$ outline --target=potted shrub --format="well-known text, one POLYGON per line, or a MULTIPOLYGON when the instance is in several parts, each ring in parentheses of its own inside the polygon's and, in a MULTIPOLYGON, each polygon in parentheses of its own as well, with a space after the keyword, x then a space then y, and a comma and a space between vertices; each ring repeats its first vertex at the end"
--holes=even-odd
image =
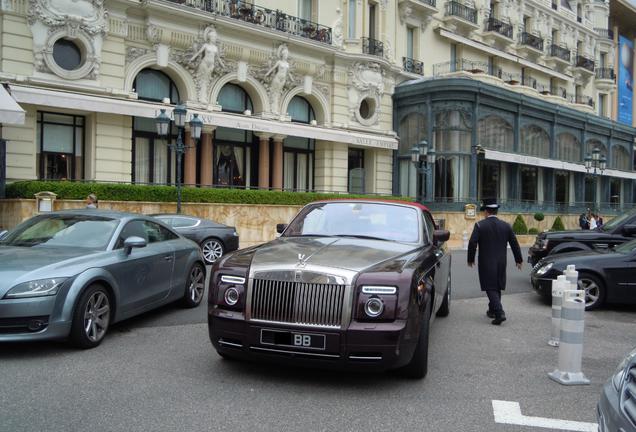
POLYGON ((560 216, 557 216, 555 219, 551 229, 551 231, 564 231, 565 229, 564 225, 560 216))
POLYGON ((540 232, 541 222, 545 219, 545 215, 541 212, 536 212, 533 216, 534 220, 538 222, 538 229, 540 232))
POLYGON ((528 228, 525 222, 525 221, 521 215, 517 215, 517 216, 513 224, 512 228, 515 235, 527 235, 528 233, 528 228))

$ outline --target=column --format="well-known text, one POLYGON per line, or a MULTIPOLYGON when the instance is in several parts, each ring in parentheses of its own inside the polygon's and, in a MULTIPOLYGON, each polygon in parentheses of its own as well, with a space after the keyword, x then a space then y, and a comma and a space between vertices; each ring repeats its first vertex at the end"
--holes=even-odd
POLYGON ((259 148, 258 171, 258 185, 259 189, 269 190, 270 186, 270 145, 269 141, 272 135, 264 133, 257 133, 259 140, 259 148))
POLYGON ((202 186, 213 186, 213 164, 214 166, 213 157, 213 135, 214 127, 204 127, 204 129, 201 138, 201 158, 200 162, 201 176, 200 182, 202 186))
POLYGON ((286 136, 284 135, 275 135, 273 138, 274 146, 272 166, 272 179, 271 183, 272 189, 277 190, 282 190, 283 186, 283 141, 286 136))
POLYGON ((184 156, 184 166, 183 185, 196 185, 196 149, 194 140, 191 139, 190 131, 186 129, 185 133, 184 142, 183 142, 186 149, 184 156))

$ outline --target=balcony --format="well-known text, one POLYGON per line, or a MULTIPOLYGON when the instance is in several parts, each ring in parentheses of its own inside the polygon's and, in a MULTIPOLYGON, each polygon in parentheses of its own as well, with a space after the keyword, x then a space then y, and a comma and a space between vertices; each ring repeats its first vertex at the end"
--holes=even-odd
POLYGON ((525 31, 521 33, 518 50, 523 52, 527 55, 537 57, 543 54, 544 46, 544 40, 540 37, 525 31))
POLYGON ((362 39, 362 45, 363 53, 373 55, 380 57, 384 57, 384 47, 383 42, 372 38, 364 37, 362 39))
POLYGON ((548 52, 546 58, 546 62, 548 66, 557 69, 563 69, 570 65, 571 60, 571 56, 570 51, 566 48, 555 44, 551 44, 548 48, 548 52))
POLYGON ((578 55, 577 54, 575 67, 583 69, 593 74, 594 72, 594 61, 590 59, 580 55, 578 55))
POLYGON ((473 31, 478 29, 477 18, 477 10, 454 0, 447 0, 445 7, 445 16, 443 19, 451 31, 461 30, 465 31, 468 35, 473 31))
POLYGON ((411 58, 407 57, 403 57, 403 68, 405 72, 412 73, 420 75, 424 75, 423 66, 424 68, 423 62, 415 60, 411 58))
POLYGON ((595 82, 597 90, 604 91, 610 91, 614 89, 616 85, 615 82, 615 74, 613 68, 596 68, 595 75, 595 82))
POLYGON ((608 39, 613 41, 614 39, 614 34, 613 30, 609 29, 601 28, 594 28, 594 31, 602 38, 608 39))
POLYGON ((586 105, 592 108, 594 108, 595 104, 593 98, 589 96, 581 95, 576 95, 572 100, 573 103, 581 105, 586 105))
POLYGON ((410 9, 410 13, 421 13, 425 15, 430 15, 434 14, 438 12, 436 0, 399 0, 398 3, 401 10, 405 10, 410 9))
POLYGON ((327 44, 331 44, 332 40, 332 28, 294 16, 286 14, 278 10, 273 10, 240 0, 167 0, 169 1, 204 11, 239 20, 259 26, 305 38, 327 44))
POLYGON ((488 32, 493 32, 503 36, 507 38, 512 39, 513 35, 513 29, 512 25, 499 20, 493 17, 489 17, 486 22, 485 31, 488 32))
POLYGON ((488 64, 485 62, 469 60, 470 59, 458 59, 456 60, 433 65, 433 76, 440 76, 455 72, 464 71, 474 73, 485 73, 489 68, 488 64))

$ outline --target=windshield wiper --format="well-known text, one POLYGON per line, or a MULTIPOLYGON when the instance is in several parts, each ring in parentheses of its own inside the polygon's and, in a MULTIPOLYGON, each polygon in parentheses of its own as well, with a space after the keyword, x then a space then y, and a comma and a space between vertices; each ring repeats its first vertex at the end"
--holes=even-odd
POLYGON ((389 239, 372 236, 366 235, 346 234, 335 234, 332 236, 337 237, 347 237, 363 239, 375 240, 379 240, 388 241, 389 239))

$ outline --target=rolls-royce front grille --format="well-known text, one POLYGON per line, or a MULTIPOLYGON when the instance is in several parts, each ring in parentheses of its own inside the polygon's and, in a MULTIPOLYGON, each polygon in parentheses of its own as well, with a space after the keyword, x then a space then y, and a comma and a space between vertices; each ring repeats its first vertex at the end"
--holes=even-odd
POLYGON ((251 319, 255 320, 313 326, 330 327, 337 328, 341 326, 345 289, 345 285, 325 284, 319 284, 255 279, 252 286, 251 301, 251 319))

